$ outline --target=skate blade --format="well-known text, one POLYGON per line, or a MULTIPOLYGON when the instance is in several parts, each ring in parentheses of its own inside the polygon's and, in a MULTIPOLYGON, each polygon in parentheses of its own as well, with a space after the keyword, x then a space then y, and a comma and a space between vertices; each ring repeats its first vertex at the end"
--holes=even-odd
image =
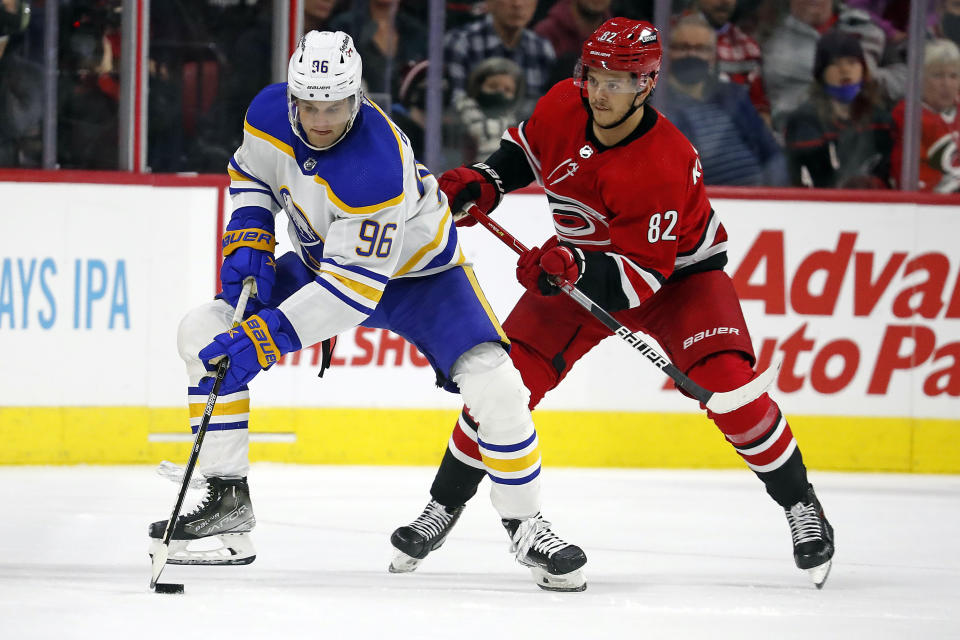
POLYGON ((399 550, 395 550, 394 556, 390 564, 388 569, 390 573, 406 573, 413 572, 423 560, 421 559, 414 558, 399 550))
POLYGON ((829 575, 832 565, 832 560, 828 560, 826 563, 806 570, 817 589, 822 589, 829 575))
MULTIPOLYGON (((173 565, 195 565, 218 566, 244 565, 252 563, 256 557, 255 549, 248 534, 222 534, 194 540, 170 540, 169 555, 166 563, 173 565)), ((152 539, 149 554, 152 558, 162 544, 162 540, 152 539)))
POLYGON ((530 569, 537 585, 542 589, 550 591, 565 592, 581 592, 586 590, 587 586, 586 580, 582 570, 578 569, 569 573, 557 575, 551 574, 538 567, 531 567, 530 569))

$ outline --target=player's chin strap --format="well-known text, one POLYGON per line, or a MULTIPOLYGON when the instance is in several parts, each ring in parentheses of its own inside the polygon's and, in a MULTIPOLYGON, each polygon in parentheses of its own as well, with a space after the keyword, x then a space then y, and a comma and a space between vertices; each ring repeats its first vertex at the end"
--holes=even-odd
POLYGON ((645 104, 645 101, 641 102, 639 105, 635 104, 636 96, 640 95, 638 92, 635 96, 634 102, 624 115, 613 124, 605 125, 600 124, 594 120, 593 124, 599 128, 607 130, 615 128, 622 124, 634 113, 645 104))

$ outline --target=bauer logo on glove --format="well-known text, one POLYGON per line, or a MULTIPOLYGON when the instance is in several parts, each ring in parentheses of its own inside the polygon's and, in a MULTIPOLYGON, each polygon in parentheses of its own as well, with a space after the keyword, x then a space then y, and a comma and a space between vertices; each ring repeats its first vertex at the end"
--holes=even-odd
MULTIPOLYGON (((267 308, 250 317, 236 328, 217 335, 211 343, 199 352, 199 357, 211 370, 224 355, 229 359, 229 366, 221 388, 221 394, 232 393, 244 387, 260 372, 275 364, 283 354, 298 350, 301 346, 299 339, 286 317, 279 310, 267 308)), ((213 378, 205 376, 198 385, 203 393, 209 393, 213 384, 213 378)))
POLYGON ((255 315, 250 318, 241 324, 244 331, 251 340, 257 351, 257 358, 260 365, 264 369, 268 368, 277 361, 277 349, 268 329, 258 316, 255 315))

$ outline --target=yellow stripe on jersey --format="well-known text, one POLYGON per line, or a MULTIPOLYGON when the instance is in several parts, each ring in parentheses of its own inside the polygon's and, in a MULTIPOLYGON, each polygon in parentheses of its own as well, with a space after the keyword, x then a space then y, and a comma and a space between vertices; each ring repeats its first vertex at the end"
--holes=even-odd
MULTIPOLYGON (((249 413, 250 408, 249 403, 249 397, 231 402, 221 403, 215 404, 212 416, 234 415, 249 413)), ((203 416, 206 406, 206 401, 198 403, 189 403, 189 412, 190 418, 197 418, 203 416)))
POLYGON ((343 202, 334 192, 328 183, 318 175, 314 175, 314 181, 323 186, 327 192, 329 200, 343 211, 350 214, 358 214, 362 215, 375 213, 383 209, 398 205, 404 200, 405 196, 403 190, 399 195, 384 202, 374 204, 365 206, 353 207, 343 202))
POLYGON ((362 296, 378 304, 383 294, 382 291, 369 286, 336 273, 325 270, 320 271, 334 278, 348 288, 362 296))
POLYGON ((529 453, 523 457, 510 459, 494 458, 481 454, 485 466, 496 471, 505 472, 513 472, 525 470, 535 465, 538 461, 540 457, 539 445, 529 453))
POLYGON ((271 144, 284 153, 295 159, 294 151, 291 146, 265 132, 255 128, 245 120, 244 123, 244 131, 271 144))
POLYGON ((479 301, 480 301, 490 320, 504 344, 510 344, 510 341, 503 330, 496 316, 484 295, 477 281, 472 267, 464 264, 463 268, 467 277, 470 282, 479 301))
POLYGON ((429 243, 422 247, 401 267, 396 271, 394 277, 402 276, 414 268, 419 261, 428 253, 439 247, 445 236, 444 232, 446 229, 447 222, 451 214, 448 206, 440 222, 438 230, 434 238, 429 243))
POLYGON ((241 181, 252 181, 250 178, 229 166, 227 170, 229 176, 232 180, 241 181))

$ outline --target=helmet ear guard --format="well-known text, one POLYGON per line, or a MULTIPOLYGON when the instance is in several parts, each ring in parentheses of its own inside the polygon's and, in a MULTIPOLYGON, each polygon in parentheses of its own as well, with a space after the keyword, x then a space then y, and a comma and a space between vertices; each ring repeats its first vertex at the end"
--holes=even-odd
POLYGON ((362 85, 362 60, 354 45, 352 38, 344 32, 326 32, 310 31, 301 38, 288 64, 287 90, 288 116, 293 132, 311 149, 322 150, 330 148, 342 139, 350 129, 358 113, 363 98, 362 85), (299 100, 322 103, 336 102, 352 98, 347 119, 339 123, 346 122, 346 127, 342 135, 330 145, 321 148, 311 145, 300 123, 298 104, 299 100))

